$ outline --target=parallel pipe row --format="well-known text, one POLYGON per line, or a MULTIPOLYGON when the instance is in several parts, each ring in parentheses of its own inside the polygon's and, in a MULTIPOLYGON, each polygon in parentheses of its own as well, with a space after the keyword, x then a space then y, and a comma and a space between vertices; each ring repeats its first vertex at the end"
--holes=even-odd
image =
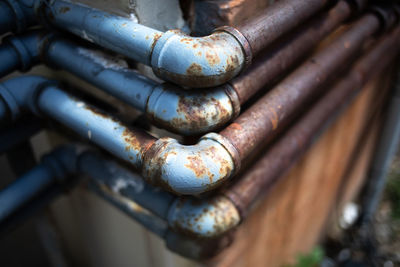
POLYGON ((226 85, 204 91, 189 91, 172 84, 159 84, 144 77, 99 52, 38 31, 29 33, 19 37, 15 36, 5 39, 5 43, 0 48, 0 54, 8 55, 10 59, 0 64, 0 74, 6 74, 16 69, 26 70, 28 65, 37 64, 42 58, 49 66, 64 69, 70 72, 145 113, 150 120, 159 127, 165 128, 173 132, 186 135, 196 135, 206 133, 220 128, 240 113, 240 106, 260 90, 271 84, 280 75, 286 71, 297 62, 323 38, 337 27, 354 12, 350 4, 346 1, 339 1, 333 8, 309 22, 276 47, 269 49, 261 55, 246 72, 231 81, 226 85))
POLYGON ((171 30, 164 33, 139 24, 133 20, 111 14, 82 5, 62 0, 51 1, 33 0, 2 0, 1 11, 5 14, 2 28, 9 30, 26 27, 27 21, 31 22, 33 18, 42 23, 59 27, 106 48, 126 56, 136 61, 152 66, 154 73, 161 78, 184 86, 195 87, 208 87, 220 85, 235 77, 249 65, 253 56, 280 36, 321 9, 328 4, 330 0, 309 0, 303 1, 287 0, 277 3, 260 16, 252 19, 237 29, 230 27, 221 27, 209 36, 201 37, 192 37, 176 30, 171 30))
MULTIPOLYGON (((381 39, 370 51, 357 62, 348 74, 340 81, 279 139, 240 179, 221 194, 206 199, 182 198, 155 189, 135 177, 127 170, 111 162, 106 162, 96 154, 90 153, 77 153, 74 149, 73 160, 70 153, 61 153, 62 162, 68 162, 62 166, 64 172, 81 172, 92 176, 93 188, 112 203, 141 222, 149 229, 166 239, 175 240, 167 244, 175 251, 196 258, 204 257, 207 251, 209 257, 218 251, 211 251, 205 246, 199 245, 204 242, 208 244, 207 239, 217 238, 233 229, 243 220, 254 201, 280 177, 301 155, 332 119, 332 115, 337 115, 360 90, 369 78, 383 70, 393 59, 393 55, 385 52, 389 50, 398 52, 400 28, 381 39), (172 248, 181 237, 174 233, 183 233, 187 235, 206 240, 192 242, 189 251, 185 250, 181 247, 172 248), (168 234, 165 225, 151 216, 155 216, 168 223, 168 228, 174 230, 168 234), (197 246, 202 250, 193 250, 193 246, 197 246)), ((11 200, 14 205, 7 205, 7 211, 4 206, 0 213, 3 219, 20 206, 29 200, 29 196, 38 193, 46 186, 57 181, 53 176, 63 177, 63 172, 59 170, 54 172, 54 166, 60 166, 49 159, 17 181, 30 184, 31 177, 36 177, 39 171, 47 174, 42 176, 43 183, 37 183, 36 187, 24 186, 30 193, 24 193, 20 198, 15 194, 8 194, 15 189, 15 184, 0 193, 0 199, 11 200)), ((56 89, 42 89, 52 91, 56 89)))
MULTIPOLYGON (((369 13, 358 20, 352 27, 298 68, 227 127, 218 134, 210 133, 203 136, 197 145, 189 146, 180 145, 176 140, 169 138, 156 139, 149 135, 127 127, 76 99, 71 98, 54 86, 44 86, 49 82, 35 78, 27 78, 23 81, 8 81, 1 86, 5 87, 1 92, 4 105, 0 105, 0 116, 3 120, 16 118, 22 109, 28 108, 35 112, 40 111, 66 125, 117 156, 131 163, 140 170, 145 179, 152 184, 161 185, 166 189, 179 194, 197 194, 214 189, 240 169, 241 162, 252 153, 258 144, 265 140, 271 140, 276 131, 282 129, 296 113, 303 106, 322 89, 322 85, 332 77, 355 57, 365 41, 378 30, 381 25, 379 18, 375 14, 369 13), (33 84, 29 79, 35 79, 33 84), (114 137, 111 141, 109 137, 114 137)), ((125 82, 119 80, 115 83, 125 82)))
POLYGON ((214 255, 220 250, 211 240, 223 238, 225 246, 229 239, 228 235, 247 215, 254 202, 276 182, 312 143, 315 138, 362 87, 369 78, 387 66, 394 57, 388 50, 398 53, 400 31, 398 27, 385 35, 370 49, 365 44, 397 23, 394 12, 383 9, 374 9, 364 14, 344 32, 298 67, 238 117, 242 105, 256 94, 270 86, 292 68, 324 38, 346 20, 364 8, 366 1, 337 1, 330 6, 331 1, 311 0, 303 1, 287 0, 279 1, 266 12, 235 28, 223 26, 207 37, 192 37, 175 30, 163 33, 139 24, 132 20, 62 0, 48 2, 40 0, 2 0, 0 4, 0 34, 8 31, 21 32, 36 22, 61 28, 92 42, 150 66, 159 77, 176 84, 155 82, 108 58, 105 54, 65 40, 57 35, 36 31, 7 38, 0 47, 0 76, 18 69, 24 71, 43 61, 49 66, 64 69, 74 74, 145 113, 153 123, 174 132, 187 135, 204 134, 196 145, 183 145, 173 138, 156 138, 144 131, 130 127, 101 110, 66 92, 57 82, 36 76, 26 76, 8 80, 0 85, 0 122, 1 127, 27 113, 46 118, 51 118, 119 158, 132 164, 150 184, 161 187, 178 195, 196 195, 214 189, 236 174, 249 156, 254 156, 260 144, 270 144, 269 150, 235 182, 217 194, 198 198, 177 196, 154 188, 138 180, 134 174, 118 165, 80 148, 58 150, 44 159, 43 163, 0 192, 0 202, 8 203, 0 208, 0 223, 55 183, 62 184, 68 174, 84 173, 92 177, 92 188, 112 203, 167 241, 168 246, 178 253, 195 258, 214 255), (330 7, 287 36, 281 36, 318 11, 330 7), (218 134, 209 131, 218 130, 234 119, 235 120, 218 134), (346 76, 331 88, 330 84, 341 75, 346 76), (354 61, 364 50, 368 51, 347 71, 354 61), (213 87, 206 90, 186 90, 192 87, 213 87), (255 54, 258 59, 246 70, 255 54), (194 242, 191 238, 202 240, 194 242))

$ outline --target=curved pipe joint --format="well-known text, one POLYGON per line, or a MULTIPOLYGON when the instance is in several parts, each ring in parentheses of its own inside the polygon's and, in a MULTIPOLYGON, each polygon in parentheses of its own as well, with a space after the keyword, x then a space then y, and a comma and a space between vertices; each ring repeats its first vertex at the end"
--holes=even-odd
POLYGON ((215 238, 227 233, 236 227, 241 221, 240 215, 236 207, 228 198, 219 195, 213 198, 205 200, 190 198, 192 199, 182 198, 177 199, 173 204, 168 215, 168 224, 173 227, 174 230, 198 238, 215 238))
POLYGON ((99 51, 91 50, 39 31, 35 31, 25 35, 8 37, 8 41, 13 47, 1 45, 0 50, 14 51, 16 55, 13 59, 14 63, 9 65, 8 72, 15 70, 17 65, 21 71, 27 70, 30 66, 38 62, 41 57, 48 65, 66 70, 94 85, 130 105, 146 113, 147 117, 157 126, 179 134, 188 135, 197 135, 216 130, 220 128, 234 118, 240 113, 240 102, 237 94, 233 88, 228 84, 205 91, 194 90, 188 91, 171 84, 159 84, 131 70, 122 64, 117 63, 112 59, 99 51))
POLYGON ((156 141, 149 150, 145 153, 143 162, 142 171, 143 176, 152 184, 161 186, 167 190, 180 194, 188 194, 193 195, 214 189, 228 178, 233 176, 234 172, 239 167, 235 160, 236 150, 230 143, 219 135, 214 133, 210 133, 202 137, 196 145, 189 146, 181 145, 175 139, 169 138, 162 138, 156 141))
MULTIPOLYGON (((0 95, 3 99, 6 107, 10 110, 14 118, 19 114, 19 108, 30 109, 34 112, 40 112, 69 127, 82 136, 90 140, 120 158, 129 162, 137 168, 142 170, 144 177, 151 183, 162 186, 168 190, 178 194, 199 194, 213 189, 230 177, 240 168, 240 162, 237 150, 233 147, 231 143, 218 134, 212 133, 203 136, 198 144, 190 146, 181 145, 176 140, 169 138, 162 138, 157 140, 153 137, 139 130, 132 129, 101 111, 65 93, 52 84, 53 82, 43 78, 34 76, 26 76, 22 78, 12 79, 0 85, 0 95)), ((2 119, 8 119, 7 114, 2 119)))
POLYGON ((233 119, 240 113, 240 103, 237 95, 231 86, 227 85, 202 92, 196 91, 186 91, 169 84, 164 84, 154 88, 148 99, 146 107, 146 115, 154 124, 160 127, 179 134, 188 135, 196 135, 209 132, 220 128, 233 119))
MULTIPOLYGON (((42 12, 38 12, 39 19, 67 30, 85 39, 147 65, 151 65, 155 73, 162 79, 188 87, 211 87, 225 83, 240 73, 249 62, 251 58, 250 46, 244 36, 234 28, 225 28, 205 37, 190 37, 179 31, 173 30, 164 33, 139 24, 130 18, 125 18, 88 7, 60 0, 56 0, 46 5, 42 5, 42 12)), ((40 0, 35 0, 40 4, 40 0)))
POLYGON ((151 55, 151 65, 155 74, 163 79, 183 86, 199 88, 210 87, 223 84, 239 74, 244 68, 246 64, 246 58, 251 58, 244 49, 245 46, 232 34, 225 31, 218 31, 208 36, 202 37, 192 37, 176 30, 166 31, 156 43, 151 55))

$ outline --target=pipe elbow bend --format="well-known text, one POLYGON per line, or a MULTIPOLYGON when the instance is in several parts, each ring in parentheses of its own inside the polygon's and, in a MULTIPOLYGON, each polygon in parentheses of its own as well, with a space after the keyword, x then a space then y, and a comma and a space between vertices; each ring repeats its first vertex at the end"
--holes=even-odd
POLYGON ((6 81, 0 85, 0 95, 3 99, 10 111, 12 119, 14 119, 19 116, 22 110, 29 110, 34 113, 38 114, 39 112, 36 105, 36 100, 38 95, 42 89, 50 85, 56 84, 57 82, 43 77, 30 75, 26 75, 12 79, 6 81))
POLYGON ((217 86, 225 83, 240 73, 246 65, 246 59, 245 50, 242 44, 233 34, 223 31, 218 31, 208 36, 202 37, 192 37, 176 30, 172 30, 164 33, 161 38, 157 41, 151 55, 151 65, 155 74, 162 79, 184 86, 196 88, 200 88, 217 86))
POLYGON ((241 220, 240 215, 234 204, 230 200, 223 196, 217 196, 210 199, 180 198, 173 203, 169 211, 168 220, 169 225, 177 232, 181 232, 190 236, 200 238, 216 238, 228 232, 237 226, 241 220))
POLYGON ((202 137, 196 145, 187 146, 179 144, 175 139, 169 138, 162 138, 158 140, 145 152, 143 161, 142 174, 145 179, 151 184, 160 186, 167 190, 176 194, 191 195, 199 194, 213 189, 219 185, 234 174, 235 168, 235 157, 232 153, 233 146, 219 135, 214 133, 210 133, 202 137))
POLYGON ((221 127, 237 116, 240 112, 240 104, 239 99, 235 91, 228 85, 205 91, 193 91, 181 90, 175 86, 170 84, 165 84, 155 88, 147 101, 146 113, 150 120, 160 127, 179 134, 186 135, 197 135, 213 131, 221 127))

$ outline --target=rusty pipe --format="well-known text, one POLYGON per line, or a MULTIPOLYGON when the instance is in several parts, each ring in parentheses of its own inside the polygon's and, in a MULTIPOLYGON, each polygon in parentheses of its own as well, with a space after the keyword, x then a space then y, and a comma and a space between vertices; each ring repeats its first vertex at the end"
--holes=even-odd
POLYGON ((327 122, 334 121, 332 117, 345 107, 349 100, 357 94, 368 79, 385 67, 393 58, 387 51, 396 48, 399 42, 399 28, 396 31, 385 37, 358 61, 346 77, 330 89, 328 94, 321 99, 276 143, 272 146, 266 154, 236 182, 221 194, 201 198, 177 197, 155 190, 150 186, 143 184, 139 180, 133 184, 127 180, 130 175, 118 175, 113 178, 107 173, 105 164, 101 169, 96 169, 97 174, 92 175, 100 186, 121 196, 136 202, 150 211, 167 220, 170 228, 178 232, 196 238, 215 238, 228 232, 238 225, 245 217, 250 205, 284 171, 307 149, 322 129, 326 129, 327 122))
MULTIPOLYGON (((154 72, 161 78, 184 86, 195 87, 210 87, 222 84, 239 74, 244 68, 250 64, 252 53, 256 54, 260 49, 319 10, 329 2, 329 0, 309 0, 303 1, 287 0, 279 2, 270 7, 262 16, 254 18, 242 27, 246 37, 237 29, 230 27, 222 27, 217 29, 211 35, 203 37, 192 37, 176 30, 171 30, 164 33, 144 26, 129 18, 125 18, 103 12, 83 5, 61 0, 46 2, 39 0, 32 0, 35 13, 39 21, 60 27, 83 38, 143 63, 152 66, 154 72), (256 42, 257 35, 261 36, 256 42)), ((19 0, 18 3, 23 4, 23 0, 19 0)))
POLYGON ((234 184, 230 188, 226 190, 225 195, 234 202, 240 211, 242 217, 246 216, 250 207, 258 197, 265 193, 300 157, 303 153, 313 142, 321 129, 325 129, 327 125, 331 120, 332 115, 343 109, 348 104, 350 99, 356 95, 360 91, 367 80, 386 67, 389 63, 393 61, 395 54, 399 53, 400 33, 400 28, 397 27, 391 34, 383 38, 364 56, 358 61, 344 79, 337 83, 320 101, 297 122, 290 129, 287 133, 269 148, 268 152, 253 166, 234 184))
POLYGON ((231 80, 229 83, 239 97, 240 104, 243 104, 262 88, 270 85, 282 74, 306 56, 314 46, 326 36, 334 30, 352 15, 363 9, 366 0, 361 0, 356 7, 348 2, 350 1, 343 0, 337 2, 337 4, 327 11, 320 14, 297 29, 281 41, 273 45, 261 53, 248 69, 244 71, 241 75, 231 80))
POLYGON ((353 58, 357 55, 365 41, 374 34, 376 33, 380 26, 380 22, 377 16, 373 14, 366 14, 351 26, 352 27, 326 47, 314 55, 299 67, 269 92, 261 98, 258 101, 226 128, 219 133, 230 141, 238 151, 241 159, 246 158, 255 148, 261 141, 270 140, 277 130, 288 123, 289 119, 309 101, 311 97, 316 95, 322 88, 323 83, 328 81, 332 76, 338 72, 353 58))
POLYGON ((281 36, 286 32, 305 21, 305 20, 331 2, 330 0, 308 0, 304 1, 292 0, 281 0, 268 7, 262 15, 250 19, 237 27, 238 31, 246 38, 250 45, 253 55, 255 55, 281 36))
POLYGON ((203 136, 196 145, 187 146, 179 144, 177 140, 170 138, 162 138, 158 139, 140 130, 131 128, 100 110, 64 92, 53 82, 39 76, 26 76, 8 80, 0 85, 0 112, 0 120, 4 121, 17 119, 22 112, 28 111, 51 118, 70 128, 78 134, 103 148, 119 158, 128 162, 141 171, 148 182, 162 186, 170 191, 180 194, 197 194, 211 190, 233 175, 235 170, 240 168, 235 149, 221 136, 215 133, 210 133, 203 136))
POLYGON ((206 91, 202 90, 188 91, 171 84, 159 84, 148 79, 131 70, 121 63, 99 51, 86 48, 56 37, 39 32, 33 32, 19 36, 13 36, 6 39, 7 44, 19 43, 24 45, 11 45, 20 58, 26 58, 25 62, 34 62, 35 58, 29 59, 30 55, 41 54, 44 61, 51 67, 61 68, 70 72, 134 107, 145 113, 152 123, 169 131, 185 135, 196 135, 219 129, 237 116, 240 112, 240 106, 259 90, 273 81, 277 76, 281 74, 300 59, 325 36, 339 25, 352 14, 355 8, 344 0, 338 2, 333 8, 309 22, 279 45, 259 56, 250 68, 244 73, 227 84, 206 91), (27 49, 18 49, 26 46, 31 49, 42 50, 29 54, 23 52, 27 49), (31 46, 31 39, 38 42, 31 46))

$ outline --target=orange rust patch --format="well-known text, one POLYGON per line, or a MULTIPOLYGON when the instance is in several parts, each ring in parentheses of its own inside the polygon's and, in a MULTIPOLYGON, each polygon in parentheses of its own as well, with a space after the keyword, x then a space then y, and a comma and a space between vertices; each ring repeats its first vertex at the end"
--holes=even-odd
POLYGON ((205 167, 203 162, 200 157, 192 156, 188 156, 187 158, 189 161, 189 163, 184 166, 192 170, 195 174, 197 178, 198 178, 204 175, 205 173, 205 167))
POLYGON ((277 128, 278 124, 279 121, 278 116, 274 108, 269 108, 270 113, 271 111, 271 116, 269 118, 273 127, 273 131, 274 130, 277 128))
POLYGON ((195 63, 192 63, 186 71, 187 74, 190 75, 197 76, 202 73, 202 68, 199 64, 195 63))
POLYGON ((208 62, 211 65, 209 66, 213 66, 220 63, 220 59, 216 53, 211 53, 207 51, 206 54, 206 58, 208 62))
POLYGON ((156 33, 155 35, 154 33, 154 38, 151 48, 151 50, 153 50, 155 45, 156 45, 156 43, 162 36, 162 34, 160 33, 156 33))
POLYGON ((241 125, 237 123, 233 123, 228 127, 235 130, 242 130, 243 129, 241 125))
POLYGON ((135 150, 140 150, 141 148, 141 144, 140 142, 134 134, 129 129, 125 129, 123 133, 122 132, 122 136, 127 144, 127 145, 125 148, 126 151, 128 151, 132 149, 135 150))

